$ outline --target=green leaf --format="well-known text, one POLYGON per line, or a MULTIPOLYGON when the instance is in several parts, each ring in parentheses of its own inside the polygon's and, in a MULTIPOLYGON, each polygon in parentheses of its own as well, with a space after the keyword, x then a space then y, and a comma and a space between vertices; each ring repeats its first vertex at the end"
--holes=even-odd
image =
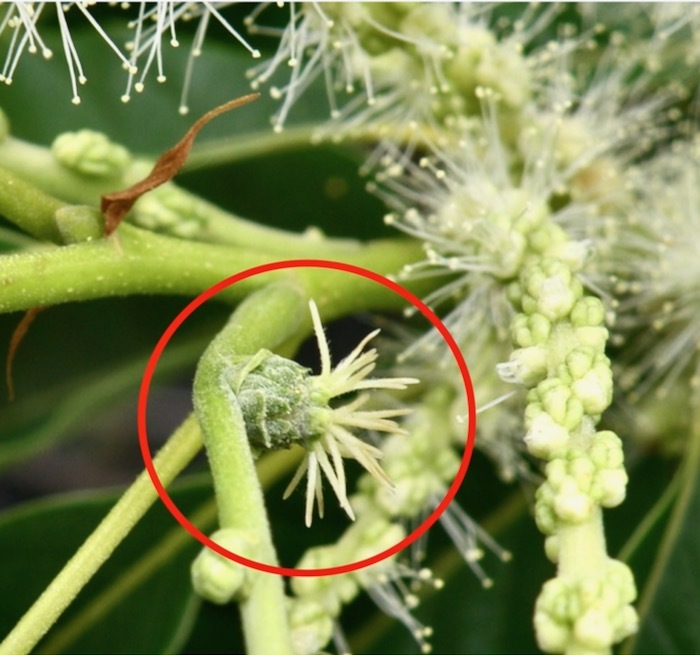
MULTIPOLYGON (((35 321, 20 348, 14 363, 14 375, 17 398, 13 404, 1 400, 2 421, 0 428, 0 471, 44 450, 50 446, 78 434, 89 425, 99 426, 106 432, 108 419, 102 414, 108 409, 128 401, 135 407, 138 389, 148 357, 162 332, 185 304, 182 299, 138 299, 102 300, 87 304, 50 308, 35 321), (87 326, 83 332, 76 332, 76 326, 87 326)), ((163 383, 191 370, 229 309, 211 303, 188 322, 165 351, 158 365, 158 382, 163 383)), ((19 320, 19 315, 0 316, 0 350, 9 345, 10 335, 19 320)))
POLYGON ((309 144, 304 148, 276 153, 272 151, 265 156, 219 166, 215 169, 197 170, 183 173, 177 180, 178 184, 238 215, 269 225, 297 232, 316 226, 332 237, 345 237, 360 239, 396 236, 396 231, 384 225, 383 218, 385 207, 381 201, 366 191, 365 180, 358 175, 359 160, 351 151, 328 145, 314 146, 309 144))
MULTIPOLYGON (((151 653, 176 651, 189 633, 200 605, 191 592, 188 565, 202 546, 182 529, 162 505, 157 503, 78 597, 76 601, 50 632, 40 647, 40 652, 79 653, 151 653)), ((0 520, 0 553, 3 563, 0 573, 0 587, 13 591, 0 597, 0 635, 8 631, 118 498, 117 491, 72 494, 32 503, 5 513, 0 520)), ((194 517, 195 509, 210 497, 211 489, 206 475, 192 480, 173 489, 172 498, 186 515, 194 517)), ((211 507, 204 515, 209 530, 215 517, 211 507)))

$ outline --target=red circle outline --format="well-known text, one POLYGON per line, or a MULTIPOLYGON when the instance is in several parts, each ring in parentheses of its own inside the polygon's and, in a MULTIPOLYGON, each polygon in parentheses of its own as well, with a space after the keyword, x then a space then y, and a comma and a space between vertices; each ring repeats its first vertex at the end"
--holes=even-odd
POLYGON ((314 259, 294 259, 269 263, 250 268, 229 277, 212 286, 194 299, 178 314, 162 335, 151 354, 142 379, 138 400, 137 423, 139 441, 143 460, 152 482, 161 500, 178 522, 200 542, 219 554, 242 565, 261 571, 291 577, 312 577, 342 574, 352 572, 379 562, 399 552, 414 542, 430 529, 454 498, 466 474, 473 452, 476 427, 476 406, 473 386, 465 360, 452 335, 436 314, 422 301, 401 285, 373 271, 349 264, 330 260, 314 259), (224 548, 202 533, 183 515, 167 493, 160 480, 154 466, 148 443, 146 414, 149 388, 158 361, 166 345, 176 331, 195 309, 224 289, 236 283, 259 274, 283 269, 304 267, 317 268, 328 268, 358 275, 379 283, 400 295, 418 309, 440 333, 450 349, 458 365, 464 384, 467 401, 467 438, 459 470, 443 499, 428 517, 412 532, 396 544, 370 557, 339 566, 313 569, 301 569, 270 565, 243 557, 224 548))

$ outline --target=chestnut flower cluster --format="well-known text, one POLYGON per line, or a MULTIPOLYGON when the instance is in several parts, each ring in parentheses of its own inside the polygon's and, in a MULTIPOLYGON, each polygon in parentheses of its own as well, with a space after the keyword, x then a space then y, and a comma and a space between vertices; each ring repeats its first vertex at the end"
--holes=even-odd
MULTIPOLYGON (((176 25, 192 18, 198 20, 180 111, 210 22, 215 19, 259 62, 249 72, 250 83, 281 102, 271 123, 281 133, 299 99, 317 83, 326 92, 330 119, 318 136, 376 143, 362 169, 370 189, 388 205, 385 222, 424 244, 425 258, 398 273, 404 279, 433 278, 444 281, 424 300, 439 309, 469 363, 481 413, 477 445, 492 458, 503 479, 538 483, 533 512, 557 575, 545 583, 533 613, 538 642, 545 652, 602 655, 637 629, 635 581, 628 567, 607 554, 601 511, 625 500, 627 479, 622 441, 632 435, 600 426, 617 390, 633 402, 685 392, 695 404, 700 379, 697 244, 699 221, 697 126, 680 120, 679 105, 693 96, 699 13, 668 5, 626 7, 624 33, 617 28, 623 9, 583 6, 569 22, 558 5, 513 8, 471 3, 290 3, 289 7, 258 6, 244 23, 252 35, 277 38, 275 52, 263 58, 225 18, 222 3, 138 3, 132 38, 122 51, 98 24, 86 2, 61 6, 58 21, 71 79, 73 102, 86 78, 65 17, 79 12, 108 43, 128 75, 123 100, 143 90, 150 70, 164 82, 163 42, 178 47, 176 25), (289 12, 284 27, 268 27, 264 18, 275 11, 289 12)), ((373 379, 376 351, 362 352, 374 332, 334 368, 316 307, 310 306, 323 367, 318 376, 267 351, 237 364, 228 381, 240 404, 254 449, 302 445, 307 455, 288 485, 288 495, 305 481, 305 523, 310 525, 316 505, 322 514, 324 476, 347 515, 354 520, 337 542, 309 550, 302 558, 301 567, 328 567, 367 557, 402 539, 411 523, 438 504, 459 465, 458 449, 467 413, 459 381, 435 332, 397 344, 396 377, 373 379), (383 391, 402 389, 421 380, 407 407, 392 399, 390 409, 371 408, 383 391), (366 471, 353 495, 347 491, 343 458, 355 459, 366 471), (357 428, 383 434, 371 443, 352 434, 357 428), (355 391, 358 397, 336 407, 331 400, 355 391)), ((317 653, 333 638, 342 653, 348 649, 339 624, 342 608, 362 590, 406 625, 426 653, 431 630, 413 616, 420 584, 440 585, 416 554, 410 564, 392 559, 351 575, 293 580, 288 606, 295 653, 317 653)), ((209 210, 170 184, 138 202, 131 221, 180 237, 210 238, 209 210)), ((51 148, 58 164, 89 177, 134 174, 140 165, 100 134, 85 131, 59 137, 51 148)), ((10 84, 23 53, 51 56, 38 28, 47 3, 19 2, 7 9, 0 30, 12 36, 0 80, 10 84)), ((452 505, 440 520, 485 588, 492 582, 480 563, 487 549, 505 561, 510 557, 460 508, 452 505)), ((193 570, 195 588, 215 602, 229 602, 246 584, 238 569, 205 551, 193 570)), ((221 532, 215 539, 240 553, 247 549, 244 537, 221 532)))

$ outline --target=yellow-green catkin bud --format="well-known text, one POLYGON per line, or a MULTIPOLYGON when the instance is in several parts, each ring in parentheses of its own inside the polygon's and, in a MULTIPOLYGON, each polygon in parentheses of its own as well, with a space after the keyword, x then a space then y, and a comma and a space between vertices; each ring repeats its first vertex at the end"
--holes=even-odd
POLYGON ((109 177, 122 174, 131 162, 131 156, 127 149, 111 141, 102 133, 88 129, 84 129, 76 132, 67 132, 60 135, 52 142, 51 151, 58 162, 65 167, 77 173, 92 177, 109 177))
MULTIPOLYGON (((500 377, 528 388, 524 441, 531 454, 546 460, 545 481, 536 493, 535 516, 538 527, 546 536, 545 550, 549 559, 558 564, 558 576, 546 583, 536 605, 534 621, 539 645, 547 653, 582 653, 604 655, 617 642, 636 631, 636 613, 631 604, 637 596, 633 578, 628 566, 607 557, 601 508, 618 506, 625 497, 627 480, 621 441, 612 431, 595 431, 595 426, 612 400, 613 384, 611 363, 604 353, 609 331, 604 327, 605 313, 601 300, 586 295, 575 273, 581 265, 576 256, 556 258, 553 252, 570 253, 557 228, 537 245, 542 255, 525 266, 510 296, 523 311, 513 319, 511 330, 516 349, 508 362, 499 366, 500 377)), ((546 233, 539 227, 540 237, 546 233)))
POLYGON ((202 202, 171 183, 167 183, 141 197, 135 205, 133 214, 130 220, 139 226, 149 230, 166 234, 180 238, 200 238, 206 240, 208 236, 209 217, 202 207, 202 202))
MULTIPOLYGON (((194 590, 201 597, 211 602, 222 605, 242 598, 247 592, 250 575, 250 569, 219 554, 210 549, 205 547, 191 564, 191 577, 194 590)), ((224 528, 213 534, 210 539, 228 550, 239 555, 254 559, 256 538, 238 529, 232 528, 224 528)))

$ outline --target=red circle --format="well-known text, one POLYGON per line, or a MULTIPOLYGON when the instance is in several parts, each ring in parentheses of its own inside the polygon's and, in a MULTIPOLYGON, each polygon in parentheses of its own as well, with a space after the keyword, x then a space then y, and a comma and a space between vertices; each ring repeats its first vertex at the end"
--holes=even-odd
POLYGON ((169 325, 157 343, 148 361, 139 391, 137 422, 140 447, 146 468, 154 486, 164 504, 180 524, 204 545, 221 555, 242 565, 264 572, 293 577, 309 577, 334 575, 352 572, 379 562, 401 551, 422 536, 439 518, 456 494, 467 472, 474 446, 476 423, 476 407, 473 387, 464 357, 448 329, 431 309, 412 293, 394 281, 367 269, 336 261, 313 259, 296 259, 270 263, 248 269, 223 280, 209 288, 188 304, 169 325), (224 548, 199 531, 179 510, 163 487, 154 466, 148 443, 146 413, 149 388, 157 363, 166 345, 175 332, 192 312, 220 291, 236 283, 259 274, 282 269, 303 267, 328 268, 358 275, 374 281, 394 291, 416 307, 440 333, 450 349, 457 363, 464 383, 468 412, 466 444, 460 467, 454 480, 443 499, 429 516, 410 534, 393 546, 370 557, 339 566, 314 569, 301 569, 270 565, 243 557, 224 548))

